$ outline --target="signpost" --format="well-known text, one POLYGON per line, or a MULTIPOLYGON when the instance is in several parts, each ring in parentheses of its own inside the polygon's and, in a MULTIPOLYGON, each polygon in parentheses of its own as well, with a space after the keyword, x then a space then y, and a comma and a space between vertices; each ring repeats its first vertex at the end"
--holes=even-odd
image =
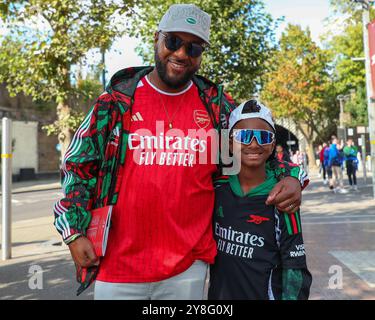
POLYGON ((2 260, 6 260, 11 258, 11 201, 12 179, 12 121, 7 118, 2 118, 2 151, 1 155, 2 165, 2 260))

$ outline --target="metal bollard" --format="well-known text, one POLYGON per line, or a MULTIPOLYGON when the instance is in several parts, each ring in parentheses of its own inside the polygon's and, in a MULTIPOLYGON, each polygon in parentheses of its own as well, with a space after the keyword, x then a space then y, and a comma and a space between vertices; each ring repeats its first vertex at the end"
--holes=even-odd
POLYGON ((1 155, 2 161, 2 260, 6 260, 11 258, 11 203, 12 181, 12 123, 11 119, 3 118, 2 121, 2 151, 1 155))

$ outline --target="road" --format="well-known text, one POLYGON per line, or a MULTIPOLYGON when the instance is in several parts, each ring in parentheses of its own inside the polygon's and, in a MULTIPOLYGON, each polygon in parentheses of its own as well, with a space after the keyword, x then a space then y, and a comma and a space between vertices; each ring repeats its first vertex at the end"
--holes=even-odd
POLYGON ((302 210, 302 225, 307 255, 308 265, 313 276, 313 282, 310 299, 375 299, 375 201, 372 196, 372 188, 369 184, 365 185, 362 178, 359 178, 359 192, 351 191, 347 194, 335 194, 331 191, 318 179, 314 179, 304 194, 302 210))
MULTIPOLYGON (((36 218, 45 217, 53 214, 52 212, 54 203, 63 196, 62 192, 58 190, 46 190, 44 191, 34 191, 30 192, 18 193, 12 195, 12 219, 14 222, 23 220, 27 220, 36 218)), ((0 208, 3 206, 0 202, 0 208)))
POLYGON ((12 195, 12 238, 13 242, 12 251, 12 259, 5 261, 0 261, 0 300, 9 299, 52 300, 65 300, 70 299, 91 300, 93 296, 93 287, 90 288, 79 297, 75 295, 78 285, 75 281, 75 268, 68 249, 62 242, 60 237, 53 225, 53 204, 62 197, 62 192, 58 190, 48 190, 17 193, 12 195), (34 287, 38 283, 32 280, 32 276, 37 274, 32 272, 40 270, 42 287, 34 287))

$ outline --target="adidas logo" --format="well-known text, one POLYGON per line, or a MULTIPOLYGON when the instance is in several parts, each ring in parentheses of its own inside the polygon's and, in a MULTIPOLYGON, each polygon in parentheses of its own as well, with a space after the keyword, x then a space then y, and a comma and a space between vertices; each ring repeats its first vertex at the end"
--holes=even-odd
POLYGON ((131 121, 135 121, 133 122, 140 121, 144 121, 144 120, 141 115, 140 112, 135 113, 132 117, 131 120, 131 121))

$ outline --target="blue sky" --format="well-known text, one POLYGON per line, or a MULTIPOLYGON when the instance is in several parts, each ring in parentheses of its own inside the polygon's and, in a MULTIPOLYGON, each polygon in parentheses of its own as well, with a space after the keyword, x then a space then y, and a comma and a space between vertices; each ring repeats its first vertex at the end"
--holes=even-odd
MULTIPOLYGON (((304 28, 309 26, 311 31, 312 37, 314 41, 319 42, 319 37, 325 30, 323 20, 331 14, 329 4, 329 0, 264 0, 266 11, 270 13, 274 18, 279 18, 285 15, 285 22, 281 24, 279 29, 277 32, 277 37, 279 37, 286 26, 288 22, 301 25, 304 28)), ((130 66, 142 65, 142 61, 140 57, 137 56, 134 50, 138 43, 137 39, 131 39, 126 37, 117 41, 116 41, 112 49, 107 55, 107 80, 118 70, 130 66), (114 52, 114 49, 119 52, 114 52)))
POLYGON ((329 4, 329 0, 264 0, 266 11, 270 13, 275 19, 285 15, 285 22, 281 24, 277 34, 279 36, 288 23, 299 24, 304 28, 309 27, 314 41, 319 42, 319 36, 325 31, 324 22, 325 18, 332 14, 329 4))

